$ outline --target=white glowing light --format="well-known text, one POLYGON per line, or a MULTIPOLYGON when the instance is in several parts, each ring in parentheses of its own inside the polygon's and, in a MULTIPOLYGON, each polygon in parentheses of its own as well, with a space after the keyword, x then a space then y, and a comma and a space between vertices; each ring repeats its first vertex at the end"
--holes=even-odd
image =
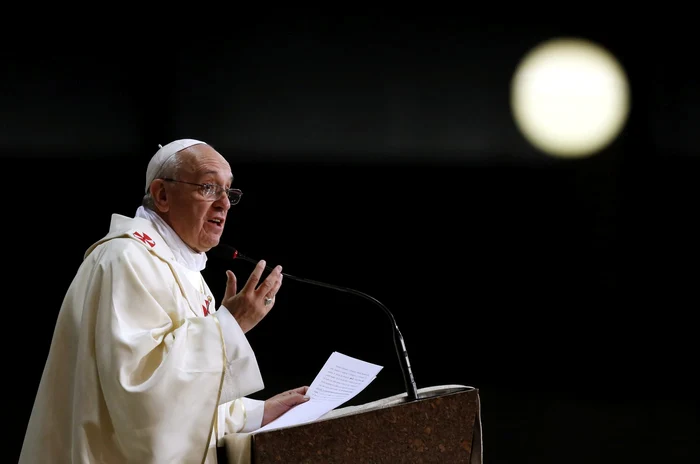
POLYGON ((609 145, 620 133, 628 117, 630 106, 629 86, 626 75, 622 67, 612 54, 597 44, 581 39, 554 39, 539 45, 529 52, 518 65, 511 84, 511 107, 516 124, 523 135, 533 146, 549 155, 569 158, 590 156, 609 145))

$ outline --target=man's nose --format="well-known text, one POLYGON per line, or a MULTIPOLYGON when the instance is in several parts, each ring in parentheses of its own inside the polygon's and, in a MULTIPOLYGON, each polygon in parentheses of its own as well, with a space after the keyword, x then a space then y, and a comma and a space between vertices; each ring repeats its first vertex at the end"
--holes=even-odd
POLYGON ((225 209, 223 210, 228 211, 231 207, 231 202, 228 196, 228 195, 224 192, 223 191, 219 198, 215 201, 214 206, 220 208, 225 209))

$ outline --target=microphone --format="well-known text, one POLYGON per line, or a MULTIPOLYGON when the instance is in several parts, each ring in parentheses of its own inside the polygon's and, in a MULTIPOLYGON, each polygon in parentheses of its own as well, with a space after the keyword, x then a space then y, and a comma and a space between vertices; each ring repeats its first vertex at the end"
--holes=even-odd
MULTIPOLYGON (((408 401, 414 401, 418 399, 418 394, 416 385, 411 368, 404 340, 393 315, 387 307, 375 298, 365 293, 350 288, 338 286, 304 278, 298 277, 282 272, 284 277, 297 281, 353 294, 364 298, 378 305, 386 314, 390 320, 394 337, 394 344, 399 361, 407 393, 408 401)), ((253 264, 257 264, 258 260, 247 257, 231 246, 224 244, 220 244, 211 251, 216 251, 231 259, 241 259, 249 262, 253 264)), ((272 271, 272 266, 266 266, 267 271, 272 271)))

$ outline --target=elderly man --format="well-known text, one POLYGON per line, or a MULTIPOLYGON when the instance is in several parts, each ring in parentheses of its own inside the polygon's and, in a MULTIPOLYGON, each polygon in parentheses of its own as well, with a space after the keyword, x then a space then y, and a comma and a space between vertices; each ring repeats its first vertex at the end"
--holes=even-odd
POLYGON ((144 199, 134 218, 113 215, 108 233, 88 249, 63 302, 23 444, 20 463, 187 463, 216 462, 216 444, 225 434, 252 431, 273 420, 306 399, 306 385, 275 396, 263 402, 245 397, 264 387, 255 356, 245 336, 271 309, 283 279, 279 265, 260 283, 266 262, 260 261, 240 291, 234 274, 228 270, 225 294, 217 310, 213 296, 201 274, 206 262, 206 252, 219 243, 230 207, 239 201, 243 192, 231 187, 233 176, 229 164, 212 146, 197 140, 183 138, 160 148, 148 164, 144 199))

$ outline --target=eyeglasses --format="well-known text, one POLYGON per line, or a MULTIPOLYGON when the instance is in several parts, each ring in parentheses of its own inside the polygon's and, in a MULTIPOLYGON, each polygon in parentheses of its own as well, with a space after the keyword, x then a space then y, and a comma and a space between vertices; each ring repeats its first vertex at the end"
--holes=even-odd
POLYGON ((162 178, 163 181, 173 182, 197 186, 200 187, 201 194, 208 200, 215 201, 221 198, 221 194, 225 192, 229 199, 231 205, 236 205, 240 200, 242 196, 242 191, 238 189, 228 188, 228 189, 216 184, 208 184, 210 183, 201 184, 182 181, 169 178, 162 178))

